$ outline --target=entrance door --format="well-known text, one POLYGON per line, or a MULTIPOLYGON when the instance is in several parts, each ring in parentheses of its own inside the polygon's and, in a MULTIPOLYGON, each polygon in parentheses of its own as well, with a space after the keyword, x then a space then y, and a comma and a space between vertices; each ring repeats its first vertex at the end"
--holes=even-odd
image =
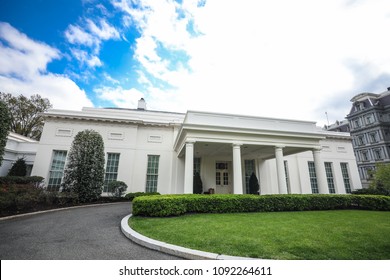
POLYGON ((227 162, 216 162, 216 175, 215 179, 216 189, 216 193, 225 194, 232 193, 231 178, 230 179, 229 167, 229 163, 227 162))

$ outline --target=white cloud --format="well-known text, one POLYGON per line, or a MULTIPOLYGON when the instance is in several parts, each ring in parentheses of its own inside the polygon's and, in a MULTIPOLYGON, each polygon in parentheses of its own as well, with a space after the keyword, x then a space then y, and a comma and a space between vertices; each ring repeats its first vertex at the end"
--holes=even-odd
MULTIPOLYGON (((172 0, 158 1, 147 0, 132 1, 120 0, 113 4, 125 13, 127 23, 136 24, 141 34, 135 47, 135 57, 143 67, 145 73, 169 83, 175 88, 168 95, 177 107, 183 108, 300 119, 316 120, 323 124, 325 120, 325 112, 319 112, 329 100, 341 93, 349 95, 344 106, 340 106, 339 115, 330 117, 341 119, 347 114, 350 106, 349 98, 365 89, 357 88, 356 76, 350 66, 352 60, 357 65, 369 64, 372 72, 381 75, 390 73, 390 58, 388 51, 390 40, 386 34, 390 27, 390 7, 387 0, 350 2, 342 1, 281 0, 277 1, 207 1, 204 6, 198 7, 198 0, 183 0, 181 5, 172 0), (171 68, 169 56, 158 52, 159 43, 168 51, 184 50, 189 57, 187 66, 171 68), (195 34, 190 30, 190 23, 195 34)), ((150 86, 146 96, 161 101, 164 95, 163 90, 159 93, 158 86, 150 86)), ((140 80, 144 79, 145 75, 140 75, 140 80)), ((167 102, 161 102, 165 106, 169 106, 167 102)), ((366 78, 368 83, 372 76, 366 78)), ((154 100, 146 100, 153 104, 154 100)))
POLYGON ((56 49, 49 46, 43 43, 33 41, 7 23, 0 22, 0 39, 4 41, 5 45, 0 43, 0 59, 1 63, 0 70, 0 74, 5 75, 15 75, 21 77, 35 74, 46 71, 47 64, 54 59, 60 58, 60 52, 56 49), (35 60, 27 60, 26 56, 32 56, 35 60))
POLYGON ((83 65, 87 65, 91 68, 101 67, 103 64, 98 56, 99 55, 102 42, 112 39, 119 39, 120 35, 116 28, 111 25, 104 19, 100 19, 97 25, 93 20, 89 19, 85 19, 85 22, 82 23, 82 26, 78 25, 74 25, 70 24, 65 32, 65 36, 68 42, 77 46, 71 48, 71 52, 74 57, 83 65))
POLYGON ((122 108, 136 108, 138 104, 138 100, 143 97, 143 93, 135 89, 124 89, 120 86, 115 87, 101 87, 94 90, 98 95, 99 98, 103 100, 112 102, 116 106, 122 108))
POLYGON ((93 35, 92 35, 85 31, 80 26, 76 26, 71 24, 71 26, 70 24, 65 32, 65 36, 70 43, 73 44, 77 44, 91 46, 97 44, 96 40, 93 35))
POLYGON ((92 106, 92 102, 88 98, 85 92, 78 87, 72 80, 63 75, 58 75, 51 73, 47 73, 47 64, 56 59, 60 58, 60 52, 56 49, 49 46, 43 43, 32 40, 7 23, 0 23, 0 58, 1 62, 0 73, 0 91, 15 94, 22 94, 29 97, 33 94, 39 94, 44 97, 49 99, 55 109, 80 109, 84 106, 92 106), (1 44, 2 40, 5 44, 1 44))
POLYGON ((87 52, 83 50, 72 48, 71 51, 72 55, 79 61, 80 61, 82 65, 86 64, 87 65, 91 68, 99 67, 103 65, 103 64, 99 58, 95 55, 92 55, 87 52))
POLYGON ((101 19, 99 23, 100 23, 100 27, 97 26, 92 20, 88 19, 87 20, 88 29, 97 37, 102 40, 117 39, 119 38, 119 32, 112 26, 108 24, 105 20, 101 19))

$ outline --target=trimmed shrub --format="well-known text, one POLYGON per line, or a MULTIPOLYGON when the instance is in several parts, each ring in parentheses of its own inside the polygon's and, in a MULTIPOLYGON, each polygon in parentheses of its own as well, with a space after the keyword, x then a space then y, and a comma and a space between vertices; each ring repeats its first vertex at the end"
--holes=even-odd
POLYGON ((143 192, 137 192, 133 193, 127 193, 125 196, 125 198, 131 201, 135 200, 133 199, 140 196, 145 196, 160 195, 160 193, 156 192, 151 192, 147 193, 143 192))
POLYGON ((127 184, 122 181, 111 181, 110 183, 109 181, 107 188, 108 186, 108 192, 114 197, 118 197, 116 198, 122 197, 123 192, 128 188, 127 184))
POLYGON ((371 188, 364 188, 353 191, 352 194, 362 195, 381 195, 390 196, 390 190, 389 190, 382 188, 375 188, 369 187, 371 188))
POLYGON ((133 204, 133 214, 143 216, 157 217, 174 216, 178 216, 186 213, 186 206, 185 201, 172 196, 142 196, 134 199, 133 204))
POLYGON ((36 187, 40 186, 43 182, 44 178, 39 176, 19 177, 21 176, 8 176, 4 177, 0 177, 0 186, 5 186, 14 184, 23 185, 32 185, 36 187))
POLYGON ((173 216, 181 215, 187 213, 221 213, 244 212, 304 211, 315 210, 357 209, 390 211, 390 197, 383 196, 345 195, 315 195, 311 194, 303 195, 265 195, 261 196, 255 195, 207 195, 192 194, 188 195, 166 195, 150 197, 139 197, 133 201, 133 215, 158 217, 173 216))
POLYGON ((249 193, 252 194, 258 194, 260 188, 258 180, 254 172, 253 171, 249 179, 249 193))
POLYGON ((18 158, 14 163, 9 171, 8 176, 26 176, 27 172, 27 166, 24 158, 18 158))
POLYGON ((203 192, 203 185, 199 172, 196 172, 193 179, 193 193, 196 194, 202 194, 203 192))

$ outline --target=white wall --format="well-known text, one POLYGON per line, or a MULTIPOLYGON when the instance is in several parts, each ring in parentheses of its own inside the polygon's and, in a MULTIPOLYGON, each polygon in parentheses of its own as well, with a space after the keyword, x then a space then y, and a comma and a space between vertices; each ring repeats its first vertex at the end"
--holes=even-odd
MULTIPOLYGON (((337 194, 344 194, 346 193, 343 179, 341 171, 340 163, 348 163, 349 175, 352 190, 359 189, 362 187, 360 181, 356 162, 353 151, 352 145, 349 140, 331 139, 330 139, 320 141, 322 147, 321 156, 323 162, 332 162, 335 189, 337 194)), ((313 161, 313 156, 312 152, 309 151, 284 157, 288 164, 291 193, 312 193, 308 168, 308 161, 313 161)), ((271 159, 259 163, 260 173, 260 185, 262 194, 273 194, 278 193, 276 170, 276 164, 275 159, 271 159)))
POLYGON ((172 149, 174 138, 174 131, 172 127, 151 127, 138 125, 84 121, 54 120, 50 119, 46 121, 40 144, 37 152, 36 161, 40 163, 35 165, 32 173, 46 178, 46 184, 49 177, 49 171, 52 159, 53 150, 65 150, 69 152, 74 136, 79 132, 86 129, 92 129, 100 133, 103 137, 105 149, 105 156, 108 153, 120 153, 120 160, 118 170, 118 180, 123 181, 129 186, 127 192, 132 192, 145 191, 146 181, 147 159, 148 155, 160 155, 158 186, 159 193, 172 193, 173 176, 176 176, 176 170, 172 171, 172 162, 174 159, 174 153, 172 149), (66 136, 60 135, 59 131, 70 131, 72 132, 66 136), (115 137, 111 137, 113 132, 115 137))
POLYGON ((0 167, 0 176, 6 176, 15 161, 20 158, 24 158, 27 165, 29 166, 33 166, 38 145, 38 143, 30 139, 12 132, 8 136, 3 157, 3 161, 0 167))

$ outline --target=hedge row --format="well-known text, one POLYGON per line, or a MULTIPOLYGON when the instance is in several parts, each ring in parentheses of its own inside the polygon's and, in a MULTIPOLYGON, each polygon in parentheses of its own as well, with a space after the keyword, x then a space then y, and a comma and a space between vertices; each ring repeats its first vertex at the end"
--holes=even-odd
POLYGON ((127 193, 125 196, 125 198, 131 201, 133 201, 136 197, 145 196, 160 195, 160 193, 156 192, 151 192, 147 193, 143 192, 137 192, 133 193, 127 193))
POLYGON ((21 185, 26 185, 30 184, 37 185, 37 186, 43 182, 44 178, 39 176, 26 176, 28 177, 22 176, 7 176, 3 177, 0 177, 0 186, 4 186, 16 184, 21 185))
POLYGON ((217 213, 250 212, 297 211, 318 210, 353 209, 360 209, 390 211, 390 197, 385 196, 363 195, 316 195, 312 194, 302 195, 264 195, 260 196, 256 195, 200 195, 192 194, 190 195, 167 195, 144 197, 139 197, 133 200, 133 215, 140 216, 161 217, 182 215, 186 213, 217 213))

